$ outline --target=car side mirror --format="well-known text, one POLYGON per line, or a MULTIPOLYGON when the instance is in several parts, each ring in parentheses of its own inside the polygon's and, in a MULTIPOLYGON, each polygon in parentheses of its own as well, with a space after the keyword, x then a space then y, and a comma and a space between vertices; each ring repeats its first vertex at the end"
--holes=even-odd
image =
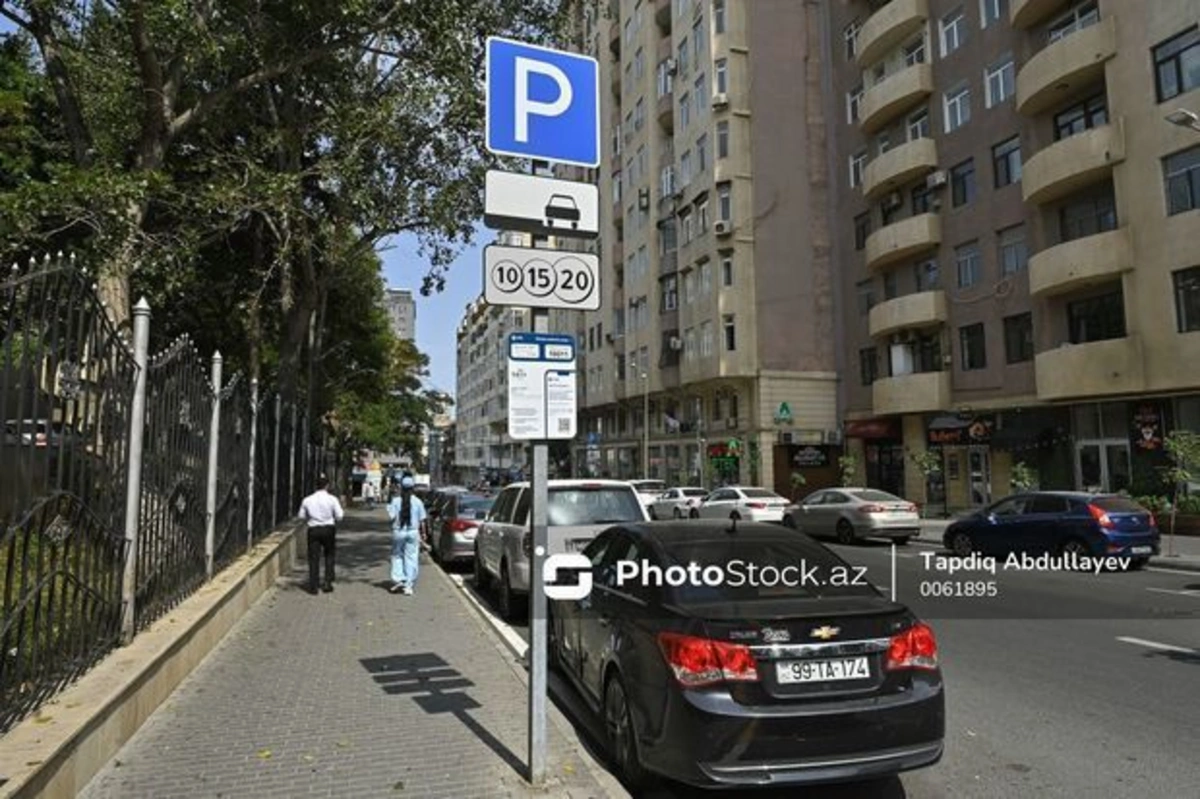
POLYGON ((987 513, 985 517, 988 522, 992 524, 996 524, 998 520, 997 514, 993 513, 987 513))

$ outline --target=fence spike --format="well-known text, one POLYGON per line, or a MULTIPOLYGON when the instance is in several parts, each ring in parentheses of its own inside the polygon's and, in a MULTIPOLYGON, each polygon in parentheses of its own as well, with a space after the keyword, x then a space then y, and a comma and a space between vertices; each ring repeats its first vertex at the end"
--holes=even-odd
POLYGON ((32 270, 36 268, 37 262, 36 256, 31 256, 29 260, 29 269, 32 270))
POLYGON ((46 253, 43 258, 43 263, 48 266, 49 265, 51 260, 50 255, 49 253, 46 253))

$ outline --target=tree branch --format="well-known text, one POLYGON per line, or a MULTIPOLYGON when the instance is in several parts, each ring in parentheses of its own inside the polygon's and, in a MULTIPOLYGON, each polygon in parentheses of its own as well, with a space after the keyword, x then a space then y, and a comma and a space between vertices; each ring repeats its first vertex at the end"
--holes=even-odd
POLYGON ((93 144, 91 135, 84 119, 81 102, 75 90, 71 76, 61 53, 61 45, 54 32, 52 19, 36 5, 28 10, 29 18, 26 28, 34 37, 41 52, 47 75, 50 79, 61 114, 65 131, 70 142, 76 165, 83 167, 91 166, 93 158, 93 144))
POLYGON ((130 0, 129 32, 142 84, 143 113, 137 157, 137 165, 142 168, 155 169, 160 165, 166 149, 167 115, 164 105, 166 98, 162 66, 147 33, 145 23, 145 9, 141 0, 130 0))
POLYGON ((29 33, 33 33, 30 21, 17 15, 15 11, 7 7, 5 0, 0 0, 0 16, 10 20, 13 24, 29 33))

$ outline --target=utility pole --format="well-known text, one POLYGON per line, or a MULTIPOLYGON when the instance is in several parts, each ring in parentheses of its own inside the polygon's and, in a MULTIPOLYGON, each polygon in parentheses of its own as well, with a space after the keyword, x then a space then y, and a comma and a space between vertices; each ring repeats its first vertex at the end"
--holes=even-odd
POLYGON ((642 364, 641 376, 643 384, 643 447, 642 470, 642 479, 650 478, 649 459, 650 433, 649 402, 649 375, 645 368, 647 364, 642 364))

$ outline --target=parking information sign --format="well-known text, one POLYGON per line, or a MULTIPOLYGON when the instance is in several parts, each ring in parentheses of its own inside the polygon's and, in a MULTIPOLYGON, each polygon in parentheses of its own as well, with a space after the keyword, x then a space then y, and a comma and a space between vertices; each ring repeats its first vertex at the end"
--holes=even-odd
POLYGON ((525 307, 596 311, 600 308, 599 274, 599 257, 590 253, 490 245, 484 251, 484 293, 487 304, 525 307))
POLYGON ((493 229, 519 231, 540 235, 593 239, 597 237, 599 230, 599 206, 598 187, 593 184, 494 170, 486 172, 484 224, 493 229))
POLYGON ((508 340, 508 433, 515 440, 572 439, 576 434, 577 391, 576 387, 575 340, 569 335, 537 333, 512 333, 508 340))
POLYGON ((554 161, 592 168, 600 164, 600 123, 599 65, 595 58, 498 37, 489 37, 486 44, 486 147, 495 154, 554 161))

